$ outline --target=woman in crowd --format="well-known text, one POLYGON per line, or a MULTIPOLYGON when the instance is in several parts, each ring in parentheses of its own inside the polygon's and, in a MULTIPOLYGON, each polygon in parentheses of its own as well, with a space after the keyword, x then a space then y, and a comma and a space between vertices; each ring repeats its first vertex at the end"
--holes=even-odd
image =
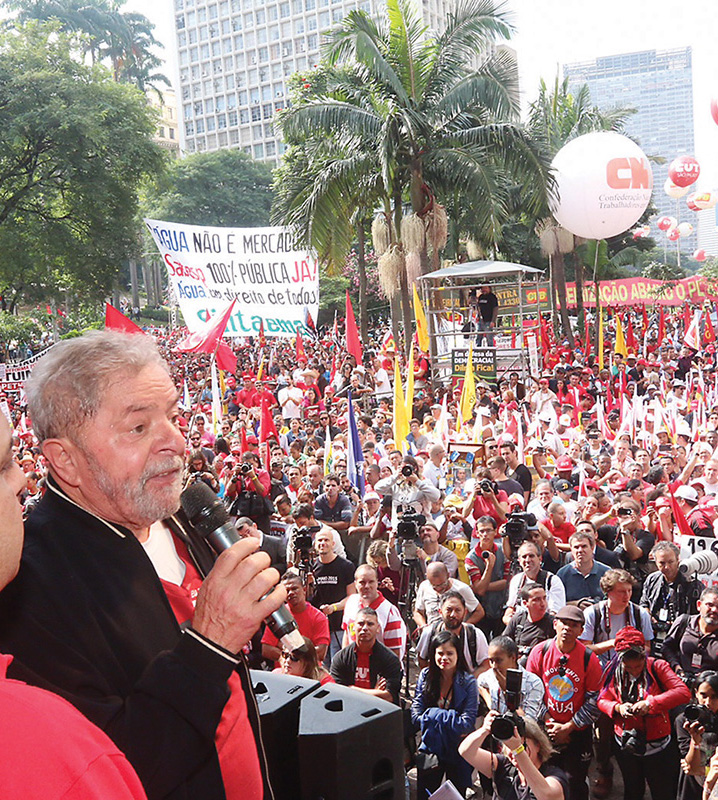
POLYGON ((202 450, 197 449, 191 452, 189 456, 184 478, 184 485, 186 486, 197 481, 201 481, 211 488, 217 494, 220 490, 220 485, 218 477, 215 471, 207 462, 207 460, 202 450))
POLYGON ((412 722, 415 728, 421 730, 421 742, 417 755, 417 797, 425 798, 440 786, 445 777, 451 781, 463 798, 471 782, 471 766, 458 753, 457 749, 462 738, 473 730, 477 714, 478 704, 476 680, 466 667, 460 640, 451 631, 441 631, 432 640, 429 652, 429 666, 421 671, 411 709, 412 722))
POLYGON ((303 637, 305 647, 304 651, 299 650, 289 651, 283 649, 280 656, 280 665, 273 672, 320 681, 321 685, 335 682, 327 670, 319 663, 315 647, 311 639, 303 637))
POLYGON ((531 718, 524 718, 525 730, 520 733, 515 727, 513 736, 503 742, 503 754, 494 754, 481 747, 490 734, 493 721, 499 714, 493 709, 487 715, 481 728, 467 737, 459 746, 460 755, 482 774, 493 781, 494 791, 493 800, 569 800, 569 789, 568 776, 562 770, 547 763, 553 752, 552 744, 537 722, 531 718))
POLYGON ((684 711, 676 719, 675 726, 679 750, 681 757, 681 771, 678 782, 678 800, 701 800, 704 790, 709 794, 718 773, 711 765, 718 743, 718 671, 705 671, 698 675, 695 683, 693 703, 687 716, 684 711), (694 706, 700 706, 703 711, 698 711, 694 706))
POLYGON ((646 642, 642 632, 631 626, 624 626, 615 637, 615 654, 604 673, 604 686, 599 696, 598 706, 614 723, 615 744, 614 753, 623 778, 624 788, 624 800, 642 798, 647 782, 650 789, 652 800, 670 800, 676 796, 678 776, 678 766, 669 749, 671 734, 670 710, 690 701, 690 690, 664 660, 646 656, 646 642))

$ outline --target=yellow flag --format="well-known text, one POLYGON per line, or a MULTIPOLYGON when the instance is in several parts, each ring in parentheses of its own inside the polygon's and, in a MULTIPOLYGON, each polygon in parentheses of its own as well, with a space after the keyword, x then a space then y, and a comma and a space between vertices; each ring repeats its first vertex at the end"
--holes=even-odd
POLYGON ((261 381, 264 367, 265 357, 263 353, 262 355, 257 374, 257 381, 261 381))
POLYGON ((424 352, 428 352, 429 348, 429 339, 427 319, 415 284, 413 286, 413 297, 417 336, 420 349, 424 352))
POLYGON ((459 407, 459 413, 457 416, 457 431, 459 430, 462 423, 471 419, 472 414, 476 400, 476 393, 473 366, 473 341, 469 348, 466 368, 459 407))
POLYGON ((598 358, 599 370, 604 370, 604 338, 603 315, 603 310, 601 307, 598 320, 598 358))
POLYGON ((616 318, 616 332, 615 353, 618 353, 622 355, 624 359, 627 357, 628 353, 622 328, 620 316, 617 313, 616 318))
POLYGON ((395 359, 394 394, 394 402, 393 406, 395 445, 397 450, 405 451, 407 445, 406 438, 409 432, 409 427, 406 412, 406 408, 399 365, 398 354, 395 359))
POLYGON ((407 369, 406 388, 406 396, 405 400, 406 414, 407 421, 410 422, 413 416, 414 381, 414 361, 413 346, 411 350, 407 369))

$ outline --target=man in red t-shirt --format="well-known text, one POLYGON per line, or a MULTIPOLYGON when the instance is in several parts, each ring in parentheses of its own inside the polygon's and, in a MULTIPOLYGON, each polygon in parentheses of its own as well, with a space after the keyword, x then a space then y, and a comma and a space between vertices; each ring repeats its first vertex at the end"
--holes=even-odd
POLYGON ((462 515, 466 519, 472 512, 475 520, 483 516, 491 516, 497 522, 497 527, 506 521, 506 515, 508 511, 508 494, 503 490, 498 488, 497 484, 493 481, 488 470, 482 470, 475 477, 476 482, 473 490, 464 506, 462 515))
MULTIPOLYGON (((287 590, 287 604, 296 622, 301 634, 312 641, 316 649, 319 663, 323 662, 330 639, 328 617, 306 601, 306 591, 299 573, 294 570, 288 570, 281 580, 287 590)), ((278 640, 267 626, 262 637, 262 654, 265 659, 277 662, 281 654, 281 650, 278 640)))
POLYGON ((598 717, 597 699, 601 684, 602 671, 598 658, 579 641, 584 625, 584 614, 578 607, 566 605, 557 613, 554 622, 555 638, 535 645, 529 656, 526 669, 540 677, 545 686, 545 703, 546 707, 545 726, 554 746, 558 749, 557 764, 569 774, 572 800, 589 800, 586 779, 592 755, 592 725, 598 717))

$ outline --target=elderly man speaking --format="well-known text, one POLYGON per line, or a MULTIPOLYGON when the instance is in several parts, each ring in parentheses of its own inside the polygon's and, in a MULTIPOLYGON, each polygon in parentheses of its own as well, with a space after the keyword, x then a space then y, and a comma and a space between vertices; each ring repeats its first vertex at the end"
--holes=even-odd
POLYGON ((26 386, 30 415, 50 471, 47 492, 27 523, 25 545, 19 576, 0 600, 0 649, 15 656, 9 674, 60 692, 111 737, 135 767, 149 798, 243 798, 272 797, 266 780, 255 703, 242 650, 261 622, 285 601, 285 588, 273 588, 279 578, 265 553, 255 553, 259 540, 243 539, 215 560, 206 542, 177 518, 185 444, 177 425, 177 390, 155 345, 148 336, 99 331, 56 345, 37 363, 26 386))

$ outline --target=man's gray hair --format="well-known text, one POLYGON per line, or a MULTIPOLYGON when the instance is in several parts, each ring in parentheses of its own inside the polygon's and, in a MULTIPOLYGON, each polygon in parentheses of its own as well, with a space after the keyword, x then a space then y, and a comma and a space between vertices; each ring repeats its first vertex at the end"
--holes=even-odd
POLYGON ((133 376, 148 365, 158 365, 167 371, 167 366, 161 356, 153 339, 143 334, 129 334, 108 330, 88 332, 80 337, 63 341, 53 346, 48 353, 37 362, 26 384, 26 394, 34 431, 39 441, 66 436, 76 441, 84 423, 97 413, 103 397, 113 383, 124 376, 133 376))

